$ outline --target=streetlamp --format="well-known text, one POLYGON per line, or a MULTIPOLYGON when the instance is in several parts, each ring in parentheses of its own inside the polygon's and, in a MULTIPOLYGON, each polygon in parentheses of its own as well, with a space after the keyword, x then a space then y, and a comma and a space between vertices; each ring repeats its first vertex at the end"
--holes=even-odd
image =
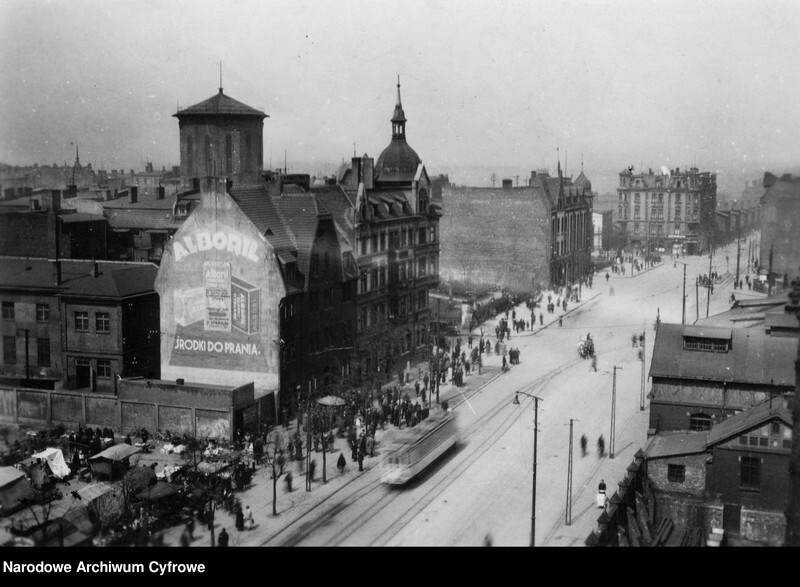
POLYGON ((535 403, 534 408, 535 412, 534 429, 533 460, 532 495, 531 528, 530 546, 535 547, 535 526, 536 504, 536 490, 537 468, 537 453, 538 431, 538 402, 543 399, 525 392, 519 391, 515 393, 515 397, 512 403, 516 406, 520 404, 518 397, 520 393, 528 397, 533 398, 535 403))

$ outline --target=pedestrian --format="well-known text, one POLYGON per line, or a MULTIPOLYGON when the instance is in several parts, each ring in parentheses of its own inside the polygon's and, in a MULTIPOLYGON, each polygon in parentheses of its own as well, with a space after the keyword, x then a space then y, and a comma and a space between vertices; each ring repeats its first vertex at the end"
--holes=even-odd
POLYGON ((594 372, 598 371, 597 370, 597 357, 594 353, 592 356, 592 360, 591 365, 594 372))
POLYGON ((583 434, 580 439, 581 453, 584 458, 587 454, 587 442, 588 444, 587 438, 585 434, 583 434))
POLYGON ((244 521, 244 515, 241 508, 237 508, 235 519, 235 526, 238 531, 243 531, 245 526, 244 521))
POLYGON ((180 544, 182 547, 186 547, 190 546, 191 542, 187 528, 184 528, 180 538, 180 544))
POLYGON ((502 370, 505 371, 508 369, 506 355, 504 354, 502 358, 502 370))
POLYGON ((543 314, 540 312, 539 314, 540 326, 543 325, 543 314))
POLYGON ((363 472, 363 464, 364 454, 359 448, 358 454, 358 458, 359 472, 363 472))
POLYGON ((246 506, 244 514, 244 522, 246 530, 252 530, 255 525, 253 515, 250 506, 246 506))
POLYGON ((563 325, 562 316, 559 316, 559 327, 562 327, 563 325))
POLYGON ((312 459, 309 465, 309 478, 311 482, 313 482, 315 478, 316 460, 312 459))
POLYGON ((631 337, 632 347, 636 347, 637 336, 635 332, 631 337))
POLYGON ((227 529, 223 528, 220 533, 220 534, 218 538, 218 546, 221 547, 227 547, 229 542, 229 535, 226 530, 227 529))
POLYGON ((292 483, 293 481, 293 476, 291 472, 292 471, 287 471, 287 473, 285 477, 286 491, 289 493, 293 491, 292 483))
POLYGON ((597 445, 598 455, 600 458, 605 456, 605 443, 604 436, 602 435, 601 434, 597 441, 597 445))
POLYGON ((346 460, 343 454, 340 451, 340 455, 337 462, 337 467, 341 475, 342 474, 343 474, 346 463, 346 460))

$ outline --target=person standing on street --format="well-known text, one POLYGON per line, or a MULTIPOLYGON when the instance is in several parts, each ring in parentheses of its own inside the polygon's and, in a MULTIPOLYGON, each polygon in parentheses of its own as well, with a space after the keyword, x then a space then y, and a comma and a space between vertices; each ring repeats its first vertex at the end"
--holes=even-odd
POLYGON ((604 436, 600 435, 597 442, 598 457, 601 458, 605 456, 605 443, 604 436))
POLYGON ((364 454, 359 448, 358 454, 358 458, 359 472, 363 472, 363 464, 364 454))
POLYGON ((342 474, 343 474, 346 463, 346 460, 343 454, 340 451, 340 455, 337 462, 337 467, 341 475, 342 474))
POLYGON ((218 546, 221 547, 227 547, 229 543, 229 535, 226 530, 227 529, 223 528, 218 538, 218 546))
POLYGON ((285 477, 286 491, 290 493, 291 492, 293 491, 292 483, 293 481, 293 476, 291 472, 292 471, 287 471, 287 473, 285 477))
POLYGON ((585 434, 583 434, 580 439, 580 442, 582 457, 585 457, 587 453, 587 438, 585 434))

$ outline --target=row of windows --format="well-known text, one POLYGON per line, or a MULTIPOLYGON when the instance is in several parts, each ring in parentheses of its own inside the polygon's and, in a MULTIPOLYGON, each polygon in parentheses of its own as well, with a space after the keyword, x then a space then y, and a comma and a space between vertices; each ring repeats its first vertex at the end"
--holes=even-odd
MULTIPOLYGON (((113 374, 112 371, 112 363, 110 360, 100 359, 96 359, 97 369, 97 376, 103 378, 111 378, 113 374)), ((90 359, 80 358, 76 358, 75 362, 76 366, 76 369, 81 368, 91 368, 91 363, 90 359)))
POLYGON ((427 290, 419 290, 415 298, 413 294, 409 294, 402 296, 388 304, 377 302, 372 304, 371 309, 364 306, 360 307, 358 311, 358 329, 361 330, 375 324, 386 321, 388 317, 387 312, 392 316, 403 316, 428 307, 428 294, 427 290))
MULTIPOLYGON (((740 474, 739 485, 740 489, 751 491, 760 491, 760 472, 761 458, 742 456, 740 459, 740 474)), ((685 480, 685 465, 677 464, 668 464, 667 475, 668 482, 683 483, 685 480)))
POLYGON ((688 338, 684 338, 684 350, 693 350, 719 352, 728 352, 730 345, 730 341, 726 339, 715 339, 693 338, 688 338))
MULTIPOLYGON (((309 337, 309 353, 312 354, 333 348, 335 345, 335 330, 332 325, 323 329, 312 332, 309 337)), ((339 324, 338 331, 340 346, 344 346, 353 339, 353 328, 352 321, 347 321, 339 324)), ((294 359, 294 348, 286 348, 286 360, 290 361, 294 359)))
MULTIPOLYGON (((48 304, 36 304, 36 321, 42 323, 48 322, 50 318, 50 308, 48 304)), ((7 320, 15 320, 15 302, 2 301, 2 319, 7 320)))
POLYGON ((361 237, 359 240, 359 254, 363 255, 386 251, 388 246, 388 250, 394 250, 408 246, 413 246, 416 244, 436 243, 436 226, 430 227, 422 227, 417 229, 409 228, 386 232, 374 233, 369 237, 361 237), (417 238, 415 244, 415 235, 417 238))
MULTIPOLYGON (((36 365, 43 367, 51 367, 51 347, 49 338, 36 338, 35 341, 37 351, 36 356, 36 365)), ((3 336, 3 363, 12 366, 17 364, 17 339, 13 336, 3 336)))
MULTIPOLYGON (((88 332, 90 328, 90 319, 88 311, 74 311, 74 322, 75 330, 79 332, 88 332)), ((110 333, 110 314, 103 312, 95 312, 95 332, 100 333, 110 333)))
MULTIPOLYGON (((420 278, 437 273, 436 258, 421 257, 416 260, 416 265, 412 259, 396 262, 393 266, 395 281, 402 283, 416 278, 420 278), (415 273, 415 264, 416 266, 416 276, 415 273)), ((359 281, 359 293, 363 294, 380 289, 385 288, 387 284, 388 267, 379 265, 370 270, 362 272, 359 281)))
MULTIPOLYGON (((233 163, 234 157, 233 138, 231 134, 225 134, 224 159, 225 173, 229 174, 233 173, 233 163)), ((253 172, 253 142, 251 134, 245 135, 244 156, 244 172, 253 172)), ((186 139, 187 165, 190 170, 193 168, 195 155, 194 138, 189 134, 186 139)), ((203 139, 203 148, 204 160, 207 165, 211 165, 212 155, 212 144, 210 135, 205 135, 203 139)))

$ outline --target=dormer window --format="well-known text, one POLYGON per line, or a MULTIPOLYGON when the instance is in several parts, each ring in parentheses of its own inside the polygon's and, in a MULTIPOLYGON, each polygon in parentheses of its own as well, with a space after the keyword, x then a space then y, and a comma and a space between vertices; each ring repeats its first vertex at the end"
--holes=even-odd
POLYGON ((728 352, 730 349, 730 339, 709 338, 701 337, 684 337, 684 350, 692 350, 710 352, 728 352))
POLYGON ((427 190, 421 189, 419 192, 419 203, 418 210, 420 214, 426 214, 428 211, 428 197, 427 190))

